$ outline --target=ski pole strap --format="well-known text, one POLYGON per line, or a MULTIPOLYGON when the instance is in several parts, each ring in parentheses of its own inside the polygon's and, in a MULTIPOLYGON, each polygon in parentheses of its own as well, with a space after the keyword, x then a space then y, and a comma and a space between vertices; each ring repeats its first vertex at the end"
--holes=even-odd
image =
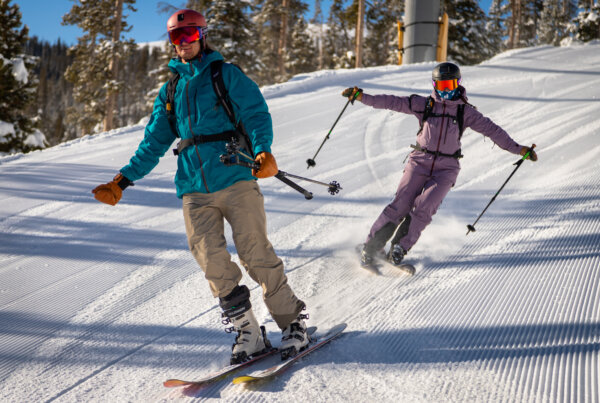
POLYGON ((443 156, 453 158, 458 160, 459 159, 464 157, 461 152, 461 149, 458 149, 455 153, 451 154, 442 153, 438 151, 431 151, 427 149, 422 147, 417 143, 416 145, 410 145, 410 147, 417 151, 438 156, 443 156))
POLYGON ((231 130, 216 134, 208 135, 200 135, 189 138, 183 139, 177 143, 177 148, 173 149, 174 155, 178 155, 188 146, 220 141, 225 141, 227 142, 233 139, 237 139, 238 136, 236 131, 231 130))

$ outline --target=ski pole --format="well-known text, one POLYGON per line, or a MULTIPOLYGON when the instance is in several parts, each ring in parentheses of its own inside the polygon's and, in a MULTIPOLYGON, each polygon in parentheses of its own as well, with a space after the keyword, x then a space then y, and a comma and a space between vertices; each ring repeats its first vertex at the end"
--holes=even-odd
MULTIPOLYGON (((313 199, 313 194, 291 180, 287 178, 287 176, 303 180, 322 185, 328 187, 329 194, 336 195, 342 187, 335 181, 333 181, 328 184, 307 178, 295 175, 279 170, 274 176, 281 181, 294 189, 303 195, 308 200, 313 199)), ((221 155, 220 160, 226 165, 236 165, 258 170, 260 168, 260 164, 252 160, 250 156, 240 151, 237 143, 232 142, 226 145, 228 153, 221 155), (241 161, 236 153, 248 159, 250 161, 241 161)))
POLYGON ((466 234, 467 236, 471 232, 476 232, 475 225, 493 202, 504 187, 512 177, 524 161, 528 158, 530 154, 537 145, 533 144, 531 146, 523 157, 512 165, 516 165, 515 168, 507 179, 493 197, 472 225, 467 225, 468 230, 466 234))
POLYGON ((320 151, 324 144, 329 138, 333 130, 337 123, 340 119, 347 107, 352 101, 353 104, 356 97, 362 92, 358 91, 357 91, 352 99, 348 99, 348 100, 341 112, 338 116, 333 125, 324 139, 315 154, 312 158, 307 159, 307 165, 308 163, 307 169, 316 165, 316 163, 314 160, 320 151))
MULTIPOLYGON (((228 155, 223 154, 220 158, 224 164, 229 166, 234 165, 242 166, 248 168, 257 170, 260 168, 260 164, 256 162, 252 162, 242 161, 236 155, 226 154, 228 155)), ((308 191, 294 182, 287 178, 285 176, 282 171, 278 171, 278 173, 274 176, 303 195, 308 200, 312 199, 313 197, 312 193, 308 191)))
POLYGON ((330 194, 334 195, 338 193, 339 193, 340 188, 341 190, 342 188, 338 182, 334 181, 330 182, 331 183, 326 183, 311 179, 299 176, 282 171, 278 171, 278 175, 280 174, 283 176, 287 176, 298 179, 306 181, 324 186, 328 187, 328 190, 330 194))

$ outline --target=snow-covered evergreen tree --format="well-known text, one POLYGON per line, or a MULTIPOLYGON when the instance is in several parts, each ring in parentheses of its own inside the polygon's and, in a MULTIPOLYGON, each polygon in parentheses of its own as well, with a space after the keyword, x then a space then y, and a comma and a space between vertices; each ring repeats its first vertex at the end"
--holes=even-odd
POLYGON ((444 2, 444 11, 449 15, 448 50, 448 58, 462 64, 476 64, 493 56, 493 45, 487 35, 486 26, 488 19, 485 13, 479 6, 475 0, 454 0, 444 2))
MULTIPOLYGON (((286 81, 292 74, 286 67, 293 63, 291 54, 300 55, 306 51, 307 46, 314 48, 307 53, 313 53, 316 44, 301 44, 299 40, 293 41, 294 30, 298 36, 303 29, 306 35, 305 40, 310 40, 304 15, 308 8, 307 4, 300 0, 257 0, 254 18, 258 39, 257 47, 262 68, 258 75, 258 83, 263 84, 286 81), (303 20, 299 25, 299 20, 303 20)), ((296 62, 303 65, 307 68, 308 60, 296 62)), ((315 66, 318 60, 314 60, 315 66)))
POLYGON ((257 81, 260 85, 274 82, 274 77, 278 76, 278 57, 279 35, 281 27, 281 1, 275 0, 256 0, 256 11, 253 17, 256 25, 256 32, 258 39, 258 43, 257 47, 260 58, 259 58, 262 68, 258 73, 257 81))
MULTIPOLYGON (((97 0, 93 2, 77 0, 73 0, 75 3, 69 13, 63 16, 63 25, 76 25, 82 29, 84 33, 82 37, 78 38, 78 42, 71 50, 74 60, 65 73, 67 80, 74 84, 74 98, 77 104, 67 112, 67 120, 81 129, 81 134, 85 134, 103 129, 99 125, 104 119, 111 107, 109 94, 117 93, 123 88, 124 84, 118 77, 118 71, 114 71, 114 64, 124 59, 135 46, 133 40, 125 40, 121 34, 116 40, 113 36, 117 26, 122 34, 130 29, 123 15, 119 21, 118 4, 113 0, 97 0)), ((135 11, 133 5, 136 0, 122 0, 121 6, 126 6, 128 10, 135 11)), ((123 123, 117 109, 115 118, 117 127, 123 123)))
POLYGON ((288 0, 287 19, 286 46, 282 50, 284 62, 285 75, 281 79, 286 80, 295 74, 312 71, 316 70, 318 62, 318 52, 317 43, 311 39, 309 33, 305 15, 308 10, 308 6, 304 1, 298 0, 288 0))
POLYGON ((328 34, 325 41, 324 64, 325 67, 334 69, 343 68, 350 68, 354 66, 354 57, 353 30, 351 35, 351 29, 353 29, 356 23, 356 17, 352 22, 344 6, 344 0, 333 0, 329 13, 328 24, 328 34))
POLYGON ((211 2, 207 9, 204 12, 209 27, 207 37, 210 45, 222 54, 227 62, 235 63, 243 69, 246 74, 253 78, 257 78, 257 73, 260 68, 257 50, 256 52, 258 41, 254 24, 250 17, 252 9, 251 3, 245 1, 229 0, 216 0, 211 2))
POLYGON ((584 2, 579 3, 580 11, 569 26, 569 30, 575 34, 575 38, 580 41, 585 42, 595 39, 600 39, 600 3, 590 4, 592 3, 587 0, 584 2))
POLYGON ((504 17, 506 10, 502 5, 503 0, 493 0, 488 11, 488 20, 486 24, 486 31, 490 46, 490 53, 495 54, 501 52, 504 48, 504 43, 503 38, 505 30, 504 23, 504 17))
POLYGON ((172 74, 171 70, 168 67, 168 63, 175 54, 172 46, 168 40, 164 42, 162 49, 155 49, 156 55, 156 67, 148 72, 148 74, 152 79, 153 84, 146 90, 145 97, 146 106, 151 110, 161 87, 169 80, 172 74))
POLYGON ((568 35, 567 28, 570 18, 562 12, 564 0, 545 0, 541 14, 541 20, 537 31, 538 43, 543 44, 559 45, 562 39, 568 35))
POLYGON ((315 0, 314 5, 314 14, 310 22, 312 25, 312 37, 315 38, 315 45, 318 51, 318 60, 317 69, 323 69, 323 54, 324 48, 323 46, 326 29, 324 22, 324 18, 321 6, 321 0, 315 0))
POLYGON ((54 44, 40 40, 35 36, 28 40, 25 50, 26 54, 37 57, 40 61, 31 73, 40 77, 37 89, 36 101, 28 111, 31 116, 39 114, 40 130, 44 133, 49 144, 56 145, 70 137, 69 128, 64 126, 64 117, 66 108, 73 103, 72 96, 72 87, 64 77, 64 73, 71 60, 68 55, 68 46, 59 40, 54 44))
POLYGON ((317 43, 311 39, 308 30, 308 26, 303 17, 301 17, 292 22, 291 33, 291 37, 288 50, 285 56, 285 66, 288 73, 292 76, 296 74, 314 71, 318 68, 318 52, 317 43))
POLYGON ((401 16, 404 10, 404 1, 398 0, 375 0, 371 2, 366 14, 366 35, 363 64, 366 66, 375 66, 398 63, 398 36, 397 21, 401 19, 401 16))
POLYGON ((35 100, 37 81, 30 73, 36 62, 35 58, 24 55, 23 49, 28 35, 28 26, 22 26, 21 15, 18 5, 10 4, 12 0, 0 0, 0 155, 18 152, 26 152, 43 148, 47 145, 44 134, 37 130, 37 120, 27 115, 28 108, 35 100))

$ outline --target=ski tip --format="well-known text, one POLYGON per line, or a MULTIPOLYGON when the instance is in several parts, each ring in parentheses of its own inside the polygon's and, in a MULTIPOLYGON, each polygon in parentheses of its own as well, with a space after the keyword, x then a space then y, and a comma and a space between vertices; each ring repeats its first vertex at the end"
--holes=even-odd
POLYGON ((164 386, 169 388, 174 387, 184 386, 190 384, 188 381, 186 381, 175 379, 169 379, 163 382, 163 384, 164 386))
POLYGON ((347 325, 345 322, 341 322, 343 323, 340 323, 331 328, 331 329, 327 332, 331 334, 331 333, 335 334, 336 333, 340 333, 346 329, 347 325))
POLYGON ((411 264, 406 263, 401 265, 396 267, 408 275, 413 276, 416 272, 416 267, 411 264))
POLYGON ((256 380, 259 379, 252 376, 244 375, 245 376, 240 376, 233 379, 232 382, 234 384, 242 384, 251 382, 256 380))

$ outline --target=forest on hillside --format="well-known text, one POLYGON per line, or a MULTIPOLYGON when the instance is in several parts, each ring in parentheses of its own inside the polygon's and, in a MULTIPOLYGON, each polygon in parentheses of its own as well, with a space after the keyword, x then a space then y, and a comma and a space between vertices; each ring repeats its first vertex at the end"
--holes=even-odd
MULTIPOLYGON (((140 46, 124 36, 130 29, 126 15, 136 12, 134 0, 100 0, 93 2, 74 1, 73 7, 63 18, 63 25, 77 25, 84 33, 72 47, 58 41, 52 44, 28 35, 28 27, 22 24, 18 5, 9 0, 0 1, 0 155, 28 151, 53 145, 88 134, 133 124, 149 114, 158 90, 170 77, 166 64, 174 54, 167 40, 162 46, 140 46)), ((233 0, 188 0, 186 6, 204 13, 208 24, 208 43, 229 61, 238 65, 261 86, 285 81, 297 74, 327 69, 337 69, 397 64, 398 56, 397 21, 402 20, 405 4, 404 0, 332 0, 329 10, 323 10, 319 0, 314 1, 314 14, 308 15, 308 3, 301 0, 254 0, 241 2, 233 0), (364 38, 362 42, 360 63, 356 63, 356 32, 360 4, 364 4, 364 38)), ((600 38, 600 6, 596 0, 494 0, 489 10, 482 10, 476 0, 441 0, 442 11, 449 15, 448 59, 463 65, 477 64, 507 49, 541 45, 558 46, 566 41, 588 41, 600 38)), ((168 17, 177 8, 161 1, 158 11, 168 17)))

